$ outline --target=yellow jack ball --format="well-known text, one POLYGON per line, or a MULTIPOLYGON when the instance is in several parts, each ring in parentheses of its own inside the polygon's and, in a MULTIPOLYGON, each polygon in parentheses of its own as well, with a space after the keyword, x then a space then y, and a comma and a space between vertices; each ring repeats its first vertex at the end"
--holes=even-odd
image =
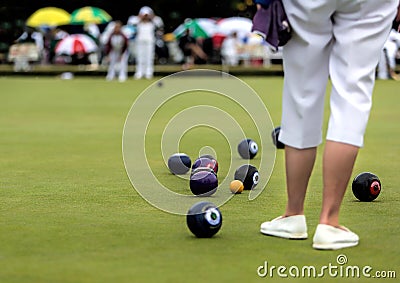
POLYGON ((244 187, 243 183, 239 180, 233 180, 230 184, 230 191, 234 194, 239 194, 243 191, 244 187))

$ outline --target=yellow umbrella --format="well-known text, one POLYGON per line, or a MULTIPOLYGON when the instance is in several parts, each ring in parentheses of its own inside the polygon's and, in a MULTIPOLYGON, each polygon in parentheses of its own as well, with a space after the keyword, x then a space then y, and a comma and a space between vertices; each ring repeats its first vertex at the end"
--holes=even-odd
POLYGON ((71 15, 66 11, 60 8, 52 7, 45 7, 47 8, 43 8, 39 9, 30 16, 27 20, 26 25, 31 27, 50 26, 56 26, 65 25, 70 23, 71 15))

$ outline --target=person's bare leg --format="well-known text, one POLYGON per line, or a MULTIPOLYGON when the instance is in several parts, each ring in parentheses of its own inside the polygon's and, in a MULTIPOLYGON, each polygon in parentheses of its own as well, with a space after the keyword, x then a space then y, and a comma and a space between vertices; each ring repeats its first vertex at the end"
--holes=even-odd
POLYGON ((303 215, 304 213, 304 202, 309 179, 311 175, 315 161, 317 149, 316 147, 304 149, 297 149, 289 146, 285 146, 286 179, 288 200, 286 210, 284 216, 303 215))
POLYGON ((337 227, 339 227, 339 210, 348 184, 350 179, 359 148, 349 144, 331 141, 327 141, 325 147, 323 159, 323 182, 324 186, 323 191, 323 197, 322 208, 320 218, 320 224, 325 224, 337 227))
POLYGON ((201 59, 206 60, 207 60, 208 56, 207 55, 202 49, 201 47, 196 44, 190 44, 190 49, 192 50, 192 54, 196 56, 201 59))

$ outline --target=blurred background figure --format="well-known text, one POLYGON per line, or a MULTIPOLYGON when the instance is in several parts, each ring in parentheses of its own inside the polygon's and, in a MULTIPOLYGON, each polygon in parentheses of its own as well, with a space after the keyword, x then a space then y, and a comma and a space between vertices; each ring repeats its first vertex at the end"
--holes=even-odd
POLYGON ((156 40, 156 33, 162 31, 164 25, 162 19, 154 14, 154 12, 149 6, 143 6, 139 11, 138 16, 131 16, 128 20, 128 25, 132 25, 136 27, 135 46, 136 70, 134 76, 135 79, 140 79, 144 77, 147 79, 151 79, 153 77, 154 69, 155 46, 156 40))
POLYGON ((26 26, 23 33, 13 42, 19 45, 15 45, 16 49, 18 49, 17 53, 19 53, 15 56, 14 63, 14 71, 28 71, 31 69, 30 62, 34 57, 40 58, 44 48, 44 39, 42 34, 33 28, 26 26), (31 56, 33 52, 38 53, 34 56, 31 56))
POLYGON ((196 38, 195 38, 191 35, 191 31, 190 29, 186 29, 184 34, 183 36, 179 38, 179 47, 182 51, 184 55, 185 59, 185 62, 182 67, 183 69, 187 69, 193 66, 197 58, 206 61, 208 58, 207 54, 204 51, 196 38))
POLYGON ((398 30, 398 24, 394 25, 386 42, 381 52, 380 60, 378 66, 378 79, 386 80, 389 79, 400 80, 400 76, 395 72, 396 64, 396 58, 398 54, 400 47, 400 34, 398 30))
MULTIPOLYGON (((101 36, 100 30, 97 24, 93 23, 86 23, 83 28, 84 32, 84 34, 86 34, 89 36, 99 45, 100 41, 100 34, 101 36)), ((100 49, 96 52, 94 52, 88 55, 88 57, 91 67, 91 69, 97 69, 99 64, 99 61, 101 57, 101 51, 100 49)))
POLYGON ((156 61, 160 64, 164 64, 168 63, 169 57, 170 56, 169 51, 167 44, 164 39, 164 29, 162 28, 157 28, 156 30, 156 34, 155 49, 156 61))
POLYGON ((183 62, 184 58, 183 52, 182 51, 179 47, 179 41, 178 41, 173 33, 166 33, 163 38, 165 44, 168 50, 168 59, 173 63, 179 63, 183 62))
POLYGON ((106 52, 108 56, 109 61, 108 70, 106 78, 109 81, 114 79, 118 72, 118 81, 122 82, 126 81, 127 77, 128 59, 128 54, 127 50, 128 46, 128 38, 123 34, 122 29, 122 22, 116 20, 113 31, 110 35, 106 47, 106 52))
POLYGON ((229 36, 224 39, 222 43, 221 48, 222 63, 223 65, 232 66, 237 66, 239 63, 240 54, 242 49, 243 45, 242 41, 238 38, 237 32, 232 32, 229 36))
POLYGON ((85 23, 83 29, 85 34, 89 35, 93 39, 94 39, 96 43, 98 43, 100 35, 100 30, 98 26, 94 23, 85 23))
POLYGON ((51 63, 66 63, 57 58, 55 51, 55 48, 58 42, 65 38, 69 35, 67 32, 62 29, 58 27, 57 27, 53 29, 52 30, 51 38, 50 42, 49 59, 50 64, 51 63))
POLYGON ((42 50, 43 48, 43 35, 39 32, 37 31, 33 28, 26 26, 24 30, 24 31, 19 38, 15 40, 15 43, 35 43, 39 50, 42 50))

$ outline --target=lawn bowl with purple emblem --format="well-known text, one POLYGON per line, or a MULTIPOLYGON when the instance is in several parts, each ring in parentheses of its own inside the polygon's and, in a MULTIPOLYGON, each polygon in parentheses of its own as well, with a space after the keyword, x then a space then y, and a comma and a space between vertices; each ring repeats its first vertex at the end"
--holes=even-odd
POLYGON ((199 169, 202 167, 199 167, 197 172, 195 172, 191 175, 189 185, 190 185, 190 189, 191 191, 194 195, 204 197, 213 195, 217 190, 218 184, 218 180, 217 176, 213 170, 209 168, 199 169))
POLYGON ((218 163, 215 159, 206 157, 200 157, 194 161, 192 167, 192 171, 200 167, 207 167, 213 169, 213 170, 217 175, 218 171, 218 163))

